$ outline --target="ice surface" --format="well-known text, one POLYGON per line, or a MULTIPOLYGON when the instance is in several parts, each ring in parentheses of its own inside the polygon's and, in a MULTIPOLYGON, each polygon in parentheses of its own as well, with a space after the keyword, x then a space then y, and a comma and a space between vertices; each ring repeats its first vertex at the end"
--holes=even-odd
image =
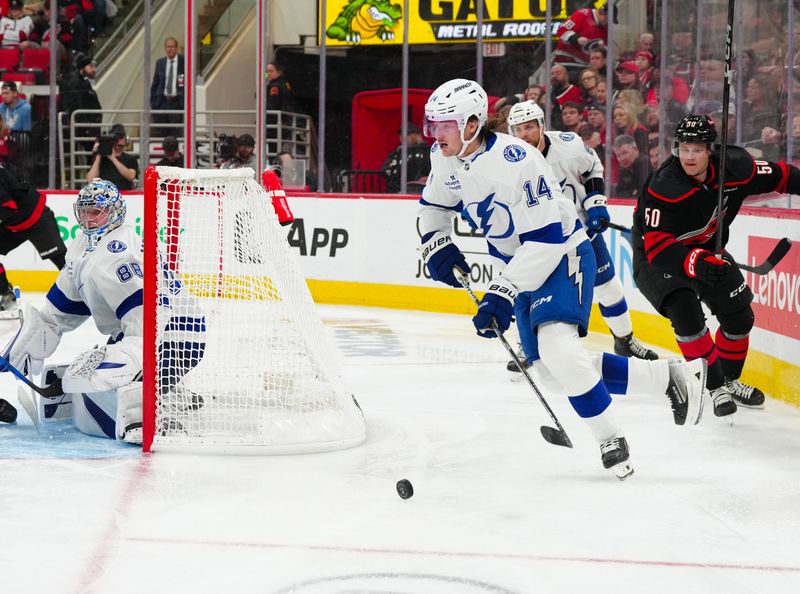
MULTIPOLYGON (((800 583, 800 410, 769 398, 764 411, 740 410, 730 421, 707 414, 697 427, 675 427, 666 397, 617 398, 618 408, 630 444, 636 475, 622 483, 601 468, 597 444, 563 398, 548 393, 548 400, 575 444, 574 450, 551 446, 541 438, 538 427, 550 421, 526 384, 510 381, 501 344, 475 336, 468 317, 348 307, 322 307, 322 313, 340 352, 346 378, 366 414, 368 434, 365 444, 346 451, 309 455, 246 458, 160 454, 145 456, 136 448, 78 434, 67 422, 44 423, 39 437, 21 408, 17 425, 0 427, 0 591, 11 593, 354 593, 670 593, 798 593, 800 583), (394 485, 402 477, 414 483, 415 497, 402 501, 394 485)), ((64 338, 55 359, 64 361, 103 339, 89 322, 64 338)), ((0 395, 16 405, 16 380, 1 374, 0 395)), ((608 336, 592 335, 586 343, 595 351, 612 346, 608 336)), ((13 327, 4 321, 2 344, 13 327)))

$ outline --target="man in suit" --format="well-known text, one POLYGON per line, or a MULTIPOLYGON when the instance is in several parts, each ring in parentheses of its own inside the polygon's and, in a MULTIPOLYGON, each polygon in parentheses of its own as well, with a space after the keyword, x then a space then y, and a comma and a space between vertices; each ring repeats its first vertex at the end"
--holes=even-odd
MULTIPOLYGON (((184 57, 178 53, 178 42, 175 38, 169 37, 164 41, 165 55, 157 61, 154 75, 150 91, 150 106, 153 111, 172 110, 184 110, 184 102, 185 75, 184 66, 184 57)), ((180 125, 183 121, 182 113, 155 113, 153 117, 155 123, 174 124, 170 126, 160 126, 153 129, 156 135, 182 137, 180 125)))

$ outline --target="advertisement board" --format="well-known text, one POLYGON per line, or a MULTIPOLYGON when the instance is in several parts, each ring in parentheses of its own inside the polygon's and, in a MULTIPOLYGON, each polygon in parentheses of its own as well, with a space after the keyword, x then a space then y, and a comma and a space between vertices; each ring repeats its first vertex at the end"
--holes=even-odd
MULTIPOLYGON (((332 46, 377 45, 398 45, 403 43, 404 18, 408 18, 408 32, 409 44, 428 44, 473 42, 478 36, 478 4, 473 0, 409 0, 409 15, 403 15, 403 2, 399 0, 328 0, 320 27, 326 38, 326 44, 332 46)), ((543 40, 546 34, 546 0, 485 0, 482 21, 482 38, 486 42, 543 40)), ((551 1, 551 35, 555 33, 563 20, 568 18, 566 0, 551 1)), ((323 14, 321 1, 318 13, 323 14)))

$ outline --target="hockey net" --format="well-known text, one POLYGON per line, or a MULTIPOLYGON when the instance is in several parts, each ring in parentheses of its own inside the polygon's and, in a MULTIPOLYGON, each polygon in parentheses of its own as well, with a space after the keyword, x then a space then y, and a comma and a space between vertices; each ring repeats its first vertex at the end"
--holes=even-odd
POLYGON ((361 410, 343 382, 333 347, 315 307, 299 265, 286 240, 286 231, 279 224, 268 193, 254 181, 252 169, 198 170, 159 167, 148 169, 145 186, 145 284, 144 451, 185 450, 242 453, 297 453, 346 448, 362 442, 366 434, 361 410))

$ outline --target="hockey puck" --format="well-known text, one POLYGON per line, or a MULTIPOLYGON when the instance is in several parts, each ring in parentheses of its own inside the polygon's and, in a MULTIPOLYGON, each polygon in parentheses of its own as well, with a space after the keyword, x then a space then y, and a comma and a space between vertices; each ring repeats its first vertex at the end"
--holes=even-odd
POLYGON ((413 485, 406 479, 402 479, 397 482, 396 487, 397 492, 399 496, 403 499, 408 499, 412 497, 414 493, 413 485))
POLYGON ((16 408, 7 401, 0 398, 0 422, 9 423, 14 423, 17 418, 17 412, 16 408))

